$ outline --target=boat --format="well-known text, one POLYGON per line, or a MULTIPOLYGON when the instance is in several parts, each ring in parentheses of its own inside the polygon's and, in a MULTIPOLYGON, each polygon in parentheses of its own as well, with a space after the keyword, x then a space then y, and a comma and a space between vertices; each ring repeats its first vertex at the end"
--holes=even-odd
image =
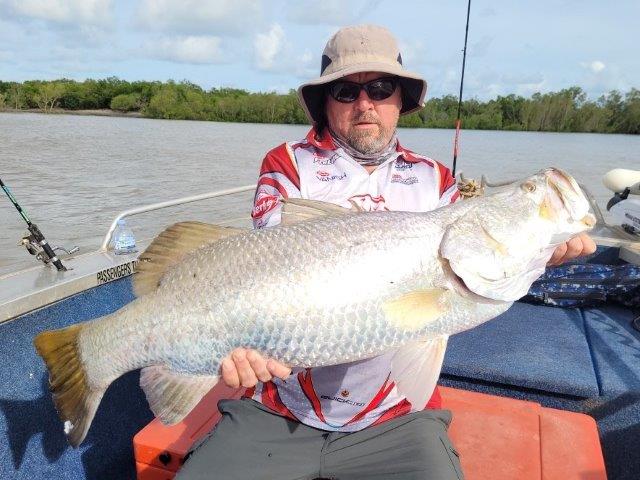
MULTIPOLYGON (((132 438, 154 419, 138 384, 139 372, 130 372, 113 383, 102 401, 85 442, 76 450, 68 445, 48 390, 48 376, 44 365, 32 346, 33 337, 39 332, 89 320, 115 311, 133 299, 131 276, 136 268, 137 253, 115 255, 109 246, 118 220, 180 204, 232 195, 253 190, 254 184, 139 207, 118 214, 105 236, 101 248, 94 252, 61 258, 68 270, 59 272, 50 265, 41 265, 0 276, 0 336, 3 354, 2 376, 0 380, 0 453, 0 478, 30 478, 119 479, 136 478, 132 438)), ((561 308, 517 302, 505 314, 479 327, 451 337, 440 382, 442 386, 536 402, 544 407, 588 414, 597 421, 608 479, 640 479, 640 458, 633 447, 640 437, 640 332, 634 329, 635 313, 624 307, 613 305, 591 308, 561 308)), ((606 224, 600 213, 595 238, 599 246, 596 253, 581 261, 607 264, 640 263, 640 237, 606 224)), ((151 240, 139 234, 138 247, 141 252, 151 240)), ((248 225, 248 218, 229 222, 235 226, 243 221, 248 225)))

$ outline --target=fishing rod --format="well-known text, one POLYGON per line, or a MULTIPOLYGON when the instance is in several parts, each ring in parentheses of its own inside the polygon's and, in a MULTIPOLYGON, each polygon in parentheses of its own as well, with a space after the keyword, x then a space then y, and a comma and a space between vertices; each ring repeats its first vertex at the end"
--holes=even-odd
POLYGON ((3 183, 0 177, 0 187, 2 188, 27 224, 29 231, 31 235, 23 238, 22 243, 26 247, 29 252, 46 263, 50 262, 54 264, 58 271, 66 271, 67 269, 62 263, 53 250, 36 224, 32 223, 27 214, 18 203, 7 186, 3 183))
POLYGON ((459 137, 461 122, 460 115, 461 117, 461 109, 464 78, 466 59, 467 43, 469 26, 470 8, 471 0, 468 0, 467 16, 466 23, 462 68, 457 114, 456 125, 456 131, 454 145, 454 150, 452 172, 452 174, 455 178, 457 158, 459 149, 459 137))

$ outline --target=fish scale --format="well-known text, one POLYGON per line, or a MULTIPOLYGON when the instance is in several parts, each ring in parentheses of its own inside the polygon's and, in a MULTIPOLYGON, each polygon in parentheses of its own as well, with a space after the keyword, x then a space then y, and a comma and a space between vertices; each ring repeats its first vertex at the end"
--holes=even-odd
MULTIPOLYGON (((249 346, 294 365, 309 366, 318 361, 340 363, 361 357, 363 345, 372 354, 382 353, 407 339, 389 327, 380 313, 380 304, 384 299, 415 288, 433 286, 436 281, 444 282, 442 272, 420 270, 421 258, 415 254, 415 243, 428 245, 435 229, 425 218, 425 214, 395 213, 356 216, 350 220, 348 234, 344 236, 344 219, 330 218, 311 224, 293 225, 289 228, 260 231, 240 238, 230 237, 211 247, 213 259, 205 263, 209 252, 203 251, 200 260, 193 265, 185 264, 157 290, 159 296, 170 290, 177 296, 183 291, 194 291, 195 285, 190 285, 185 270, 205 271, 205 265, 214 265, 207 272, 197 276, 198 288, 212 292, 205 303, 222 317, 227 311, 226 329, 222 330, 233 345, 249 346), (397 270, 402 270, 395 283, 367 277, 371 270, 379 268, 379 256, 388 254, 391 243, 400 254, 392 256, 397 270), (260 315, 276 326, 271 333, 278 339, 255 335, 255 324, 260 315), (362 301, 325 306, 341 290, 356 298, 364 297, 362 301), (306 344, 303 338, 312 329, 321 343, 306 344), (246 251, 246 256, 228 261, 227 251, 246 251), (351 269, 352 273, 346 281, 329 283, 343 272, 351 269), (330 292, 310 301, 313 291, 323 287, 330 292), (262 273, 262 277, 246 278, 248 268, 262 273), (369 333, 364 337, 346 335, 345 330, 369 333), (216 279, 223 275, 230 281, 219 288, 216 279), (305 271, 291 268, 294 257, 296 265, 307 264, 305 271), (296 258, 295 251, 305 251, 308 258, 296 258), (355 247, 363 250, 357 259, 351 254, 355 247), (362 279, 362 285, 352 286, 353 277, 362 279), (291 349, 292 341, 305 348, 291 349), (317 244, 321 246, 322 255, 315 254, 317 244), (380 231, 394 232, 382 238, 380 231), (327 265, 326 258, 333 258, 333 264, 327 265), (248 244, 253 245, 252 253, 246 250, 248 244), (371 298, 371 293, 381 298, 371 298), (296 237, 296 244, 289 240, 296 237)), ((218 362, 211 362, 203 373, 214 374, 220 369, 218 362)), ((211 324, 210 337, 220 334, 219 326, 211 324)), ((185 339, 185 345, 192 349, 197 343, 192 339, 185 339)), ((435 255, 423 248, 423 256, 435 255)), ((208 342, 203 350, 210 351, 212 345, 208 342)))

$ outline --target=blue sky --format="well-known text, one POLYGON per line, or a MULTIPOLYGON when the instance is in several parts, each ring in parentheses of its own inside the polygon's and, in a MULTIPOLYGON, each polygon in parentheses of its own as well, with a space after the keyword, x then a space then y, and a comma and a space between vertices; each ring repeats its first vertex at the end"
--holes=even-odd
MULTIPOLYGON (((390 28, 399 40, 405 66, 423 75, 429 83, 429 97, 458 93, 467 0, 444 1, 360 0, 129 0, 0 0, 0 80, 13 80, 69 78, 78 80, 116 76, 128 80, 188 80, 205 88, 227 86, 256 91, 286 91, 319 74, 320 55, 328 37, 341 26, 363 23, 376 23, 390 28)), ((510 93, 528 96, 535 92, 555 91, 574 85, 582 86, 592 100, 613 88, 626 92, 632 87, 640 88, 640 0, 586 0, 490 1, 472 0, 470 33, 465 80, 465 98, 474 97, 483 100, 510 93)))

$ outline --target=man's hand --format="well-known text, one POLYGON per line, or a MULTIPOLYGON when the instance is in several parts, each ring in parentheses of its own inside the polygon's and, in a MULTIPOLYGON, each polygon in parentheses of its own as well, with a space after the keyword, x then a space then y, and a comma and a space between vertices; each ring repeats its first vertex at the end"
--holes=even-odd
POLYGON ((565 262, 580 256, 585 256, 594 253, 596 250, 596 244, 586 233, 582 233, 567 242, 558 246, 554 252, 547 265, 559 265, 565 262))
POLYGON ((285 379, 290 375, 291 369, 283 364, 272 359, 266 359, 254 350, 242 348, 236 348, 230 355, 223 360, 221 369, 223 382, 228 386, 233 388, 244 387, 254 387, 259 381, 266 382, 270 380, 274 377, 285 379))

